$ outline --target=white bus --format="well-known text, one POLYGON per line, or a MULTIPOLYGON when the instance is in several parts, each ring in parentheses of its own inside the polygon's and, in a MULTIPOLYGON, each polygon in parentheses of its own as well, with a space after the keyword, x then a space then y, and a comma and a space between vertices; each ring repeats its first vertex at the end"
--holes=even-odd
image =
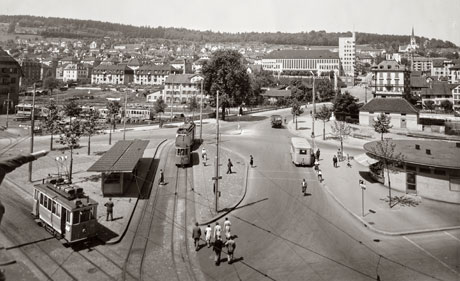
POLYGON ((311 166, 314 164, 313 153, 313 149, 310 144, 305 138, 293 137, 291 140, 291 146, 290 150, 292 162, 296 165, 306 166, 305 165, 311 166))

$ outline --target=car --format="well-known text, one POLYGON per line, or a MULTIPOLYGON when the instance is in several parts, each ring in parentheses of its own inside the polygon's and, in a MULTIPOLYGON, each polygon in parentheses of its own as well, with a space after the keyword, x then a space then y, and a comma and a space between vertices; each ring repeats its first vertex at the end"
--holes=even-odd
POLYGON ((271 124, 273 128, 278 127, 278 128, 282 127, 282 120, 283 120, 281 115, 272 115, 271 118, 271 124))

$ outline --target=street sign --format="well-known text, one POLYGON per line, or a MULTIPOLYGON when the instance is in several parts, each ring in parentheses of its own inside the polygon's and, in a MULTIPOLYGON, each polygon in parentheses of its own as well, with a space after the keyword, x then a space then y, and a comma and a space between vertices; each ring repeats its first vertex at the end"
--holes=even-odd
POLYGON ((359 180, 359 184, 361 188, 365 190, 366 188, 366 186, 363 180, 359 180))
MULTIPOLYGON (((216 177, 212 177, 212 180, 216 180, 216 177)), ((222 176, 219 176, 218 179, 222 179, 222 176)))

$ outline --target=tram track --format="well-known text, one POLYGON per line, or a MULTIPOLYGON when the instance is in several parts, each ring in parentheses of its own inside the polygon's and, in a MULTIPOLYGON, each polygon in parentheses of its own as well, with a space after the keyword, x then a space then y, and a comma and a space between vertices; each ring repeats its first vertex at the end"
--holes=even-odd
POLYGON ((11 150, 24 141, 30 138, 30 136, 28 135, 26 136, 24 136, 17 139, 13 143, 13 141, 9 144, 4 147, 0 150, 0 156, 4 155, 6 153, 11 150))
MULTIPOLYGON (((145 203, 141 211, 140 219, 134 231, 132 240, 129 246, 127 255, 123 264, 122 271, 122 281, 126 280, 128 273, 134 280, 145 280, 143 270, 145 255, 146 255, 147 245, 149 241, 152 224, 153 224, 154 216, 159 195, 158 195, 160 188, 157 186, 154 194, 150 194, 149 199, 145 203), (139 274, 134 274, 131 269, 129 273, 131 267, 139 267, 134 269, 139 274), (148 228, 144 228, 147 224, 148 228), (145 220, 148 223, 144 223, 145 220)), ((167 152, 168 155, 173 147, 172 144, 167 152)), ((153 188, 155 184, 151 181, 151 188, 153 188)), ((166 159, 165 165, 166 167, 167 160, 166 159)))

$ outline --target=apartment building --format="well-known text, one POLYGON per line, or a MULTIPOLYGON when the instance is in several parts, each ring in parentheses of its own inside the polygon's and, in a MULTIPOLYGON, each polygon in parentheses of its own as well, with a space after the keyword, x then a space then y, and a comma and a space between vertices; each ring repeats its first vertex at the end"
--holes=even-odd
POLYGON ((395 61, 383 61, 371 70, 374 76, 374 80, 372 84, 374 97, 380 97, 384 98, 389 97, 402 97, 404 93, 410 93, 410 72, 404 65, 400 64, 395 61))
POLYGON ((163 85, 166 79, 171 73, 171 66, 167 65, 143 65, 134 71, 134 83, 138 85, 163 85))
POLYGON ((9 112, 14 112, 14 107, 18 104, 19 94, 19 83, 21 75, 21 68, 18 62, 13 58, 5 51, 0 48, 0 113, 5 114, 8 106, 9 108, 9 112), (9 95, 9 101, 8 98, 8 93, 9 95))
POLYGON ((125 64, 110 65, 102 64, 93 69, 91 77, 91 83, 101 85, 105 84, 118 85, 126 85, 133 82, 134 71, 125 64))
POLYGON ((339 40, 339 55, 343 70, 345 76, 355 76, 356 55, 355 38, 355 33, 353 32, 351 37, 340 37, 339 40))

